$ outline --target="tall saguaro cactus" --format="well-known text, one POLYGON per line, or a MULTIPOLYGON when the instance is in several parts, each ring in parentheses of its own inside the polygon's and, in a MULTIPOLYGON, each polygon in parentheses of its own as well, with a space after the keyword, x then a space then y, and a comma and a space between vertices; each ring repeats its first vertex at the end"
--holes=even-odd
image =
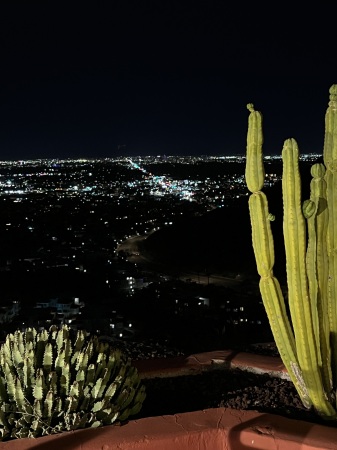
POLYGON ((330 100, 325 119, 325 135, 323 155, 324 164, 314 164, 311 169, 310 199, 302 203, 298 145, 294 139, 287 139, 284 143, 282 154, 283 165, 282 190, 284 209, 283 224, 289 308, 290 314, 287 313, 287 306, 279 283, 273 272, 274 260, 274 247, 270 221, 274 219, 269 212, 267 198, 263 191, 265 175, 262 150, 263 138, 261 112, 255 111, 252 104, 247 105, 250 112, 248 124, 246 170, 246 182, 251 194, 249 200, 253 247, 260 280, 260 291, 277 347, 290 376, 305 406, 313 409, 324 418, 337 420, 336 390, 337 386, 337 84, 330 87, 330 100))

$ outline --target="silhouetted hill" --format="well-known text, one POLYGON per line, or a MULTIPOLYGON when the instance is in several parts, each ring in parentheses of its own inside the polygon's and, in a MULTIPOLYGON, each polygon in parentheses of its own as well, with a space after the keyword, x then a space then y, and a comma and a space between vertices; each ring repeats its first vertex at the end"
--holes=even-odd
MULTIPOLYGON (((240 213, 238 208, 217 209, 209 213, 163 229, 149 237, 146 242, 146 250, 154 257, 160 261, 176 266, 185 267, 202 272, 220 272, 227 269, 236 271, 241 264, 243 254, 244 242, 249 243, 249 224, 246 217, 239 219, 240 213)), ((252 259, 251 248, 246 244, 245 263, 252 259)))
MULTIPOLYGON (((144 242, 144 251, 160 262, 168 264, 177 270, 188 269, 202 273, 223 273, 227 272, 256 274, 256 266, 252 247, 250 222, 247 197, 238 200, 230 206, 216 209, 200 217, 194 217, 175 225, 164 228, 151 235, 144 242)), ((276 215, 277 219, 272 225, 274 233, 277 256, 280 263, 284 259, 282 254, 283 250, 282 231, 282 208, 280 192, 273 192, 272 188, 268 194, 271 201, 271 211, 276 215), (275 193, 279 197, 278 202, 274 202, 275 193)))
MULTIPOLYGON (((248 197, 243 197, 234 201, 230 206, 216 209, 199 217, 190 218, 156 232, 143 241, 143 250, 160 262, 169 265, 177 271, 185 269, 203 273, 244 273, 257 276, 256 265, 251 242, 251 230, 248 206, 248 197)), ((282 186, 280 181, 272 187, 263 189, 268 198, 269 210, 277 218, 271 224, 274 239, 275 255, 274 273, 282 283, 285 278, 285 254, 283 236, 283 219, 282 186)), ((300 166, 302 182, 302 201, 309 198, 310 192, 309 187, 311 178, 310 173, 311 163, 301 162, 300 166)), ((282 173, 282 164, 278 164, 273 167, 273 172, 282 173)), ((267 172, 271 173, 270 167, 267 167, 267 172)))

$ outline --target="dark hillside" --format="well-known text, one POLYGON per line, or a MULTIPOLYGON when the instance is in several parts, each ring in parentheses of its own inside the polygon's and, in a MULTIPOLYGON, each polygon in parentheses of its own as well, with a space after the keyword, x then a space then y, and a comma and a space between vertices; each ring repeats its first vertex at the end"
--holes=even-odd
POLYGON ((246 266, 253 262, 251 248, 249 244, 250 234, 248 217, 241 214, 239 208, 224 208, 215 210, 200 217, 191 218, 177 225, 165 228, 150 236, 145 243, 145 250, 161 262, 202 272, 220 272, 225 270, 236 271, 242 267, 242 257, 244 253, 244 265, 246 266))
MULTIPOLYGON (((251 240, 251 231, 248 207, 248 197, 240 199, 230 206, 216 209, 200 217, 191 218, 178 224, 160 230, 148 237, 144 244, 144 251, 160 262, 176 267, 177 270, 186 269, 202 273, 239 273, 256 274, 256 267, 251 240)), ((282 249, 282 209, 273 200, 276 192, 270 192, 271 210, 277 219, 272 225, 275 237, 275 243, 278 261, 283 261, 282 249)))
MULTIPOLYGON (((250 221, 248 207, 248 197, 238 199, 227 207, 216 209, 199 217, 194 217, 160 230, 148 237, 144 244, 144 251, 160 262, 173 266, 178 270, 187 269, 202 273, 244 273, 256 276, 256 266, 252 248, 250 221)), ((283 237, 283 219, 282 186, 280 181, 273 186, 264 190, 267 196, 269 205, 269 211, 275 215, 275 221, 271 223, 274 238, 275 256, 274 272, 282 283, 285 278, 285 255, 283 237)), ((300 167, 302 182, 302 201, 310 197, 310 169, 313 163, 301 162, 300 167)), ((282 174, 282 164, 274 164, 266 165, 266 172, 282 174)))

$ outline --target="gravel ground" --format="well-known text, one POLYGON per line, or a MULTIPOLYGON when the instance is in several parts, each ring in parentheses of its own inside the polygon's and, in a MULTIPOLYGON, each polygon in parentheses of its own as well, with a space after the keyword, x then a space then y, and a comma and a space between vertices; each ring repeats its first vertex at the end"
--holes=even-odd
MULTIPOLYGON (((122 350, 127 356, 133 360, 157 358, 166 358, 180 356, 188 356, 184 350, 171 347, 168 342, 160 343, 154 340, 150 339, 146 341, 125 341, 114 338, 112 339, 102 339, 107 340, 114 346, 122 350)), ((271 356, 278 356, 279 354, 274 342, 269 343, 263 343, 251 344, 243 348, 238 349, 234 348, 232 350, 242 351, 271 356)))
MULTIPOLYGON (((261 412, 278 414, 290 418, 308 421, 336 427, 336 424, 322 420, 315 413, 304 408, 298 395, 291 381, 267 375, 260 375, 238 369, 233 370, 219 369, 213 369, 194 375, 187 375, 175 377, 143 379, 146 388, 147 396, 140 413, 132 419, 162 415, 169 415, 203 409, 218 407, 255 410, 261 412)), ((124 351, 132 360, 141 359, 181 356, 183 352, 152 341, 137 343, 126 343, 121 341, 115 344, 124 351)), ((265 343, 263 344, 253 344, 241 350, 263 355, 277 356, 278 352, 274 343, 265 343)))
POLYGON ((264 375, 260 375, 236 369, 226 370, 213 369, 200 374, 180 376, 171 378, 155 378, 142 380, 146 387, 147 397, 144 402, 141 412, 132 419, 162 415, 169 415, 191 411, 218 407, 231 408, 245 410, 255 410, 261 412, 278 414, 289 418, 303 420, 336 427, 337 425, 320 419, 315 413, 304 408, 298 395, 291 381, 264 375))
POLYGON ((183 356, 186 354, 181 350, 175 348, 171 348, 168 344, 156 342, 155 340, 149 340, 140 342, 136 341, 125 341, 117 339, 111 339, 109 342, 115 347, 119 348, 125 354, 132 360, 140 360, 156 358, 167 358, 179 356, 183 356))

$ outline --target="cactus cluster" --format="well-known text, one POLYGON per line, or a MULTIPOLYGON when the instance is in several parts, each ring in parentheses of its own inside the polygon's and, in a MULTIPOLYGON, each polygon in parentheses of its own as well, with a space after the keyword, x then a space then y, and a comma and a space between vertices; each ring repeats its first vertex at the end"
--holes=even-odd
POLYGON ((75 334, 65 326, 59 329, 55 327, 38 332, 34 329, 28 329, 24 332, 18 331, 8 335, 0 348, 0 439, 4 440, 16 438, 35 437, 81 428, 96 427, 124 421, 130 416, 138 413, 145 398, 145 387, 141 384, 138 372, 121 352, 98 340, 97 336, 88 337, 86 331, 79 331, 75 334))
POLYGON ((312 166, 311 171, 310 198, 302 203, 298 145, 294 139, 286 139, 282 150, 283 170, 282 180, 284 245, 285 245, 288 300, 287 304, 278 281, 273 272, 274 260, 274 246, 267 197, 262 191, 265 177, 262 147, 263 143, 262 116, 259 111, 255 111, 252 104, 247 105, 250 112, 249 117, 247 139, 246 184, 251 193, 249 200, 253 247, 260 280, 260 291, 275 341, 282 359, 297 390, 305 406, 315 409, 318 414, 327 419, 337 420, 336 390, 337 386, 337 209, 337 84, 330 87, 330 99, 325 118, 325 134, 323 154, 324 164, 318 163, 312 166))

